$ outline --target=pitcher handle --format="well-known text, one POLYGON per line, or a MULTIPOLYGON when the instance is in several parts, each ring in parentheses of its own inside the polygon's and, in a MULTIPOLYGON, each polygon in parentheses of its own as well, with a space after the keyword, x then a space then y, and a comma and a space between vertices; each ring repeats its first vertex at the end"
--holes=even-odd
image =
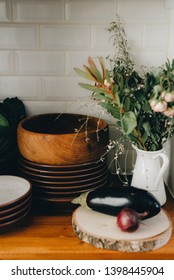
POLYGON ((167 168, 169 163, 169 159, 167 155, 163 152, 159 154, 158 155, 153 157, 153 159, 155 159, 159 157, 161 157, 163 161, 163 163, 159 173, 155 181, 154 186, 154 190, 157 190, 158 188, 159 183, 165 172, 167 168))

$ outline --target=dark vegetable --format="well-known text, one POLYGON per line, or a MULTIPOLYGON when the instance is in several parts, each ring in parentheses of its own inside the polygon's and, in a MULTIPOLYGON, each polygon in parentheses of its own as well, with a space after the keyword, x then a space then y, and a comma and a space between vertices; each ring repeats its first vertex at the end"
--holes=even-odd
POLYGON ((148 215, 148 212, 138 213, 135 211, 129 208, 124 208, 118 213, 116 222, 119 228, 123 231, 128 232, 132 232, 137 230, 140 224, 141 219, 146 218, 144 217, 148 215))
POLYGON ((2 102, 0 102, 0 175, 5 174, 14 174, 16 170, 17 164, 18 153, 19 153, 17 142, 17 128, 18 124, 22 119, 26 117, 26 113, 24 104, 21 100, 16 97, 12 98, 7 98, 2 102))
POLYGON ((116 216, 124 208, 128 208, 132 209, 138 213, 148 212, 148 214, 142 219, 146 219, 154 216, 160 212, 161 208, 160 204, 154 196, 149 192, 145 190, 130 186, 128 187, 111 187, 105 188, 83 193, 78 197, 73 200, 72 203, 79 204, 92 210, 111 215, 116 216))

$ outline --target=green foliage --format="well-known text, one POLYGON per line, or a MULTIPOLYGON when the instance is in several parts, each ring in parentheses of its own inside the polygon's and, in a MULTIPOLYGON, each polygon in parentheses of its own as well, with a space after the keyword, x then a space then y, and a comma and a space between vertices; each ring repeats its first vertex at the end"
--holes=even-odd
MULTIPOLYGON (((93 92, 92 97, 97 100, 99 105, 103 108, 116 119, 116 124, 127 140, 128 140, 139 148, 146 150, 156 150, 161 149, 163 145, 174 133, 174 117, 172 116, 169 118, 162 113, 153 111, 150 105, 150 101, 153 97, 158 98, 163 90, 173 90, 174 85, 173 66, 168 61, 166 68, 161 69, 155 73, 151 72, 145 74, 144 78, 140 77, 138 73, 134 70, 129 74, 123 66, 114 67, 113 72, 110 71, 110 77, 107 76, 109 71, 105 68, 104 61, 99 58, 102 63, 101 71, 96 69, 96 65, 93 60, 89 57, 90 65, 85 67, 91 76, 90 80, 94 80, 95 84, 90 84, 80 83, 80 86, 93 92)), ((77 73, 84 77, 83 73, 76 69, 77 73)))
POLYGON ((24 118, 26 117, 25 107, 24 106, 23 102, 16 97, 14 98, 7 98, 2 102, 0 104, 0 169, 4 167, 4 166, 8 166, 14 164, 16 164, 17 156, 18 152, 17 139, 17 126, 20 121, 24 118))
POLYGON ((1 113, 0 116, 0 127, 4 128, 2 127, 8 127, 9 125, 8 121, 7 120, 1 113))
POLYGON ((131 112, 126 112, 124 113, 122 118, 121 121, 122 126, 124 133, 124 134, 128 135, 132 133, 132 132, 136 126, 137 125, 136 118, 134 113, 130 111, 131 112))
POLYGON ((84 71, 83 71, 75 67, 75 72, 82 77, 91 81, 92 81, 92 84, 79 83, 79 85, 84 88, 92 91, 92 98, 97 100, 99 105, 103 108, 116 119, 116 124, 122 133, 124 138, 141 149, 151 151, 161 149, 164 143, 170 139, 174 133, 174 60, 171 61, 167 60, 165 66, 154 69, 146 73, 142 78, 135 69, 134 64, 130 57, 128 44, 123 26, 120 17, 117 15, 117 21, 111 23, 107 30, 112 34, 113 40, 113 44, 117 52, 113 59, 109 59, 114 63, 113 69, 109 70, 105 67, 104 59, 100 57, 98 58, 100 69, 98 69, 94 61, 90 56, 88 59, 88 66, 84 66, 84 71), (153 100, 155 105, 150 105, 153 100), (158 103, 156 107, 154 106, 158 103))

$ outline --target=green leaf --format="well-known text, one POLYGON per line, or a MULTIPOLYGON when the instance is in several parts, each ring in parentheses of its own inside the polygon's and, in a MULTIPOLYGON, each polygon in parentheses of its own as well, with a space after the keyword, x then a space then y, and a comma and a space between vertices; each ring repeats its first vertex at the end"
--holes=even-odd
POLYGON ((80 76, 86 79, 91 81, 95 81, 96 80, 92 77, 94 76, 91 76, 89 72, 86 72, 78 68, 74 68, 74 71, 80 76))
POLYGON ((144 122, 143 125, 143 127, 148 136, 150 136, 151 128, 150 124, 148 123, 150 122, 144 122))
POLYGON ((110 75, 109 71, 106 69, 105 70, 105 77, 108 82, 111 82, 110 75))
POLYGON ((142 137, 142 140, 144 144, 145 144, 148 139, 148 135, 145 131, 142 137))
POLYGON ((95 64, 93 59, 90 57, 88 57, 89 69, 97 79, 98 81, 102 83, 103 80, 102 75, 100 72, 97 68, 95 64))
POLYGON ((102 78, 104 82, 104 78, 105 80, 106 78, 109 83, 108 78, 108 72, 106 68, 105 69, 105 65, 103 57, 99 57, 99 59, 98 57, 99 61, 102 71, 102 78))
POLYGON ((124 131, 125 134, 127 135, 131 133, 136 126, 137 124, 135 114, 133 112, 129 111, 130 112, 126 112, 123 116, 121 120, 122 127, 124 131))
POLYGON ((9 124, 6 118, 1 114, 0 115, 0 126, 4 127, 8 127, 9 125, 9 124))
POLYGON ((156 151, 158 148, 158 146, 153 143, 152 143, 150 151, 151 150, 152 151, 156 151))
POLYGON ((115 84, 113 86, 113 92, 115 95, 118 91, 118 86, 119 85, 115 84))
POLYGON ((134 104, 134 107, 138 110, 136 111, 140 111, 141 110, 141 106, 139 102, 137 100, 134 104))
POLYGON ((99 102, 98 104, 102 107, 106 109, 108 113, 110 113, 115 119, 120 120, 120 118, 121 116, 119 107, 115 105, 115 107, 113 104, 105 102, 99 102))
MULTIPOLYGON (((100 87, 100 88, 94 85, 87 84, 83 83, 79 83, 79 85, 83 88, 84 88, 93 92, 100 93, 102 93, 108 95, 108 93, 104 88, 100 87)), ((111 94, 110 97, 112 97, 111 94)))
POLYGON ((125 99, 124 104, 124 108, 127 113, 130 109, 130 106, 131 102, 130 101, 130 97, 127 96, 125 99))
POLYGON ((141 116, 140 116, 137 121, 137 130, 141 130, 144 120, 145 119, 141 116))
POLYGON ((107 94, 104 94, 100 92, 101 93, 96 93, 96 91, 93 95, 93 98, 97 100, 103 100, 107 101, 107 102, 112 100, 112 99, 111 95, 107 94))
POLYGON ((151 133, 150 136, 152 138, 152 142, 157 146, 158 146, 158 142, 157 138, 159 138, 159 136, 154 133, 155 134, 151 133))
POLYGON ((119 92, 117 90, 115 93, 116 102, 119 107, 121 107, 120 101, 119 92))

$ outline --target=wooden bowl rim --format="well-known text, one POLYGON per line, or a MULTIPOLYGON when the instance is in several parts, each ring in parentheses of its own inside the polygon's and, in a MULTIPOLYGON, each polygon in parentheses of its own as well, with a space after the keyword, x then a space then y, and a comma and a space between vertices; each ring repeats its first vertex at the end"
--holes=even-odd
MULTIPOLYGON (((86 135, 86 132, 84 131, 80 132, 73 131, 75 132, 65 133, 51 133, 37 132, 30 130, 24 128, 23 125, 24 123, 34 119, 37 118, 44 116, 57 115, 67 115, 71 116, 88 117, 97 121, 99 120, 99 123, 98 132, 107 129, 108 131, 108 124, 105 120, 101 118, 88 115, 83 114, 65 113, 46 113, 42 114, 37 114, 27 117, 19 122, 18 126, 18 130, 25 131, 25 133, 37 135, 43 136, 41 135, 59 136, 66 135, 70 134, 74 136, 75 134, 86 135), (100 126, 101 124, 101 128, 100 126)), ((87 132, 88 134, 97 133, 96 129, 91 129, 93 130, 87 130, 87 132)))

